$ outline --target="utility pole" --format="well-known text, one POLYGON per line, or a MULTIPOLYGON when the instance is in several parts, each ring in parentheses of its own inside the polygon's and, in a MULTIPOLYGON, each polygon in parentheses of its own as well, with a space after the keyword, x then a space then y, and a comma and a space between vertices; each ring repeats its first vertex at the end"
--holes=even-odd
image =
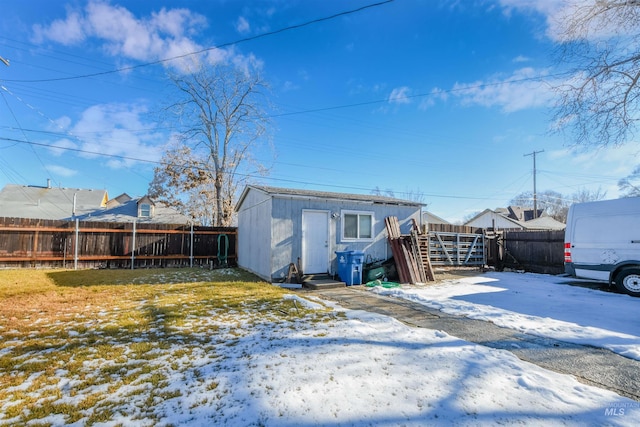
POLYGON ((533 218, 536 219, 538 216, 537 211, 538 213, 537 204, 537 200, 536 177, 537 173, 536 166, 536 154, 538 154, 544 152, 544 150, 540 150, 542 151, 534 151, 531 153, 523 155, 526 156, 532 156, 533 158, 533 201, 534 205, 533 210, 534 210, 533 214, 533 218))

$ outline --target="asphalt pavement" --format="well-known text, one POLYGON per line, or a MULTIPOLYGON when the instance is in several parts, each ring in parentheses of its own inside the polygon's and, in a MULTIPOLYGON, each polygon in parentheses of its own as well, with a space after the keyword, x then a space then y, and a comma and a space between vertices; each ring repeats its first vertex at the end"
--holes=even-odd
POLYGON ((492 323, 444 313, 413 302, 392 297, 377 295, 361 287, 354 286, 343 288, 327 289, 311 291, 323 298, 337 302, 344 308, 367 311, 391 316, 410 326, 443 331, 453 336, 475 343, 493 348, 507 350, 523 360, 556 372, 572 375, 583 383, 610 390, 640 402, 640 361, 629 359, 605 349, 568 343, 552 339, 540 337, 497 326, 492 323))

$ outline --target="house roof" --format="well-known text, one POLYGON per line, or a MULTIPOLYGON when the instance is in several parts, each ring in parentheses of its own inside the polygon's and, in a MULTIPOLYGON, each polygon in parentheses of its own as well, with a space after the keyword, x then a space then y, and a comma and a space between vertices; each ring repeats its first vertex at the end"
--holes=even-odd
MULTIPOLYGON (((510 206, 506 208, 508 212, 508 216, 513 219, 520 221, 529 221, 534 219, 534 209, 526 207, 518 206, 510 206)), ((537 209, 537 217, 541 217, 545 209, 537 209)))
POLYGON ((427 223, 434 224, 445 224, 449 225, 452 224, 448 221, 428 211, 423 211, 422 214, 423 221, 425 221, 425 219, 427 223))
POLYGON ((566 224, 556 220, 549 216, 545 216, 527 221, 522 223, 527 229, 532 230, 562 230, 566 228, 566 224))
MULTIPOLYGON (((556 220, 549 216, 544 216, 526 221, 519 221, 512 218, 508 212, 512 212, 511 207, 509 209, 501 208, 495 209, 497 210, 486 209, 465 223, 465 225, 471 224, 478 219, 486 215, 495 215, 499 216, 504 220, 512 224, 514 228, 522 228, 528 230, 561 230, 567 227, 565 224, 556 220)), ((533 209, 529 212, 533 213, 533 209)), ((500 228, 505 228, 504 226, 500 228)))
POLYGON ((126 193, 123 193, 118 196, 112 199, 107 202, 107 208, 111 208, 118 205, 126 202, 132 199, 133 198, 126 193))
POLYGON ((236 211, 238 211, 243 202, 246 195, 251 188, 262 192, 274 197, 296 197, 309 198, 330 199, 348 201, 364 202, 378 204, 396 205, 420 207, 425 205, 423 203, 394 198, 382 196, 356 194, 307 190, 283 188, 266 186, 248 185, 244 190, 236 206, 236 211))
POLYGON ((7 184, 0 192, 0 216, 39 219, 68 219, 73 217, 75 211, 76 216, 100 209, 105 207, 108 199, 107 190, 80 189, 43 186, 30 186, 7 184))
POLYGON ((499 208, 495 210, 486 209, 467 221, 464 225, 472 225, 475 221, 484 216, 489 215, 494 215, 509 223, 513 224, 513 228, 525 228, 525 224, 521 222, 509 217, 508 214, 508 210, 503 208, 499 208))
POLYGON ((134 220, 138 223, 187 224, 192 222, 191 218, 180 213, 176 210, 163 204, 152 201, 147 195, 139 198, 131 198, 125 194, 112 199, 108 203, 108 208, 88 213, 78 218, 83 221, 116 222, 133 222, 134 220), (147 203, 153 206, 153 215, 149 217, 145 217, 139 216, 139 203, 147 203))

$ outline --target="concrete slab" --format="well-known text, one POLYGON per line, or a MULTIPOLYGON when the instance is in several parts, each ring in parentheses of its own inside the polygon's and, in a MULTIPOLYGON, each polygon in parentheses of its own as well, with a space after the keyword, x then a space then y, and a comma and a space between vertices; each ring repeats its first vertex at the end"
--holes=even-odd
POLYGON ((310 280, 305 280, 302 286, 307 289, 314 290, 322 290, 340 288, 346 288, 346 283, 338 281, 331 279, 312 279, 310 280))

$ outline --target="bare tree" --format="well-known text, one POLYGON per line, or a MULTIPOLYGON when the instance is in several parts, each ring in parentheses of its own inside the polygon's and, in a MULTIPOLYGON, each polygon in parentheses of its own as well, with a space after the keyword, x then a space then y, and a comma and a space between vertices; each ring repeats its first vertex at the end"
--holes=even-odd
POLYGON ((190 147, 182 145, 176 145, 165 151, 161 165, 155 168, 153 181, 150 183, 148 193, 154 200, 160 201, 192 218, 195 223, 207 226, 211 226, 215 217, 214 206, 215 195, 214 178, 206 166, 193 156, 190 147))
MULTIPOLYGON (((557 192, 549 190, 537 194, 537 199, 538 207, 543 210, 549 216, 561 222, 566 222, 566 219, 570 205, 574 203, 601 200, 606 197, 606 192, 599 188, 595 190, 582 189, 570 195, 563 195, 557 192)), ((523 192, 511 200, 510 204, 524 207, 533 208, 533 196, 532 192, 523 192)))
POLYGON ((395 191, 391 189, 381 190, 379 186, 376 186, 371 192, 372 195, 386 197, 395 198, 399 198, 419 203, 425 204, 426 209, 425 194, 420 189, 412 190, 407 190, 403 192, 401 197, 397 197, 395 191))
POLYGON ((640 166, 637 166, 632 172, 632 173, 618 182, 618 187, 623 193, 623 197, 636 197, 640 196, 640 166))
POLYGON ((607 192, 599 188, 595 190, 581 189, 569 196, 569 200, 573 203, 579 203, 593 201, 603 200, 606 196, 607 192))
POLYGON ((211 222, 217 226, 229 226, 232 222, 234 201, 240 185, 252 176, 266 173, 266 169, 255 156, 258 146, 266 137, 269 121, 264 110, 266 84, 258 74, 228 65, 217 65, 209 67, 204 67, 191 74, 175 75, 170 78, 178 92, 178 96, 169 109, 179 117, 182 130, 178 136, 179 145, 166 152, 161 166, 156 168, 150 193, 184 208, 186 202, 190 205, 192 217, 211 214, 211 222), (211 212, 204 208, 207 203, 215 207, 211 212))
MULTIPOLYGON (((567 203, 563 195, 555 191, 548 190, 546 191, 537 193, 537 207, 548 215, 558 220, 562 220, 566 215, 564 209, 567 203)), ((533 192, 528 191, 520 194, 515 197, 510 201, 510 205, 519 206, 533 209, 533 192)))
POLYGON ((572 6, 566 8, 560 23, 561 32, 559 36, 562 43, 559 53, 559 62, 569 67, 572 77, 556 88, 560 96, 555 111, 555 120, 560 129, 570 129, 574 144, 584 146, 613 146, 625 143, 635 134, 639 120, 640 94, 640 0, 601 0, 597 1, 575 1, 572 6))

